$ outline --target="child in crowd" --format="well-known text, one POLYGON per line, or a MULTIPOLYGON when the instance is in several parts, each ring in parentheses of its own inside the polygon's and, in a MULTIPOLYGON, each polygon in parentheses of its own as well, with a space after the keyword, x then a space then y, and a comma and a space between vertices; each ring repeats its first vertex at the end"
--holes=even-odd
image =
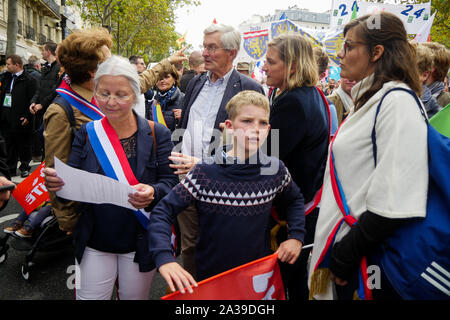
POLYGON ((438 104, 436 98, 432 95, 431 91, 426 84, 427 79, 429 78, 433 70, 433 53, 431 49, 425 46, 420 44, 416 44, 416 55, 418 67, 421 78, 420 80, 423 88, 423 92, 421 96, 421 100, 425 107, 429 118, 430 118, 443 108, 438 104))
POLYGON ((238 266, 271 254, 269 226, 271 207, 275 206, 278 212, 286 212, 289 230, 289 239, 281 243, 277 253, 280 261, 292 264, 296 261, 300 253, 305 233, 305 221, 303 196, 284 165, 280 160, 263 154, 260 149, 270 131, 269 118, 270 109, 268 99, 261 94, 253 91, 242 91, 230 100, 226 107, 229 117, 225 124, 225 128, 233 137, 233 147, 227 152, 218 150, 214 157, 205 159, 196 165, 178 185, 153 209, 148 229, 150 242, 149 246, 158 270, 173 292, 176 285, 183 294, 186 289, 192 293, 191 285, 197 285, 193 277, 176 262, 173 255, 170 241, 172 224, 178 214, 191 204, 195 204, 198 210, 200 233, 195 253, 197 273, 195 278, 199 281, 238 266))
POLYGON ((17 218, 13 220, 12 225, 8 227, 3 230, 5 233, 14 234, 19 237, 24 238, 29 238, 32 236, 33 232, 42 222, 46 218, 51 215, 51 207, 49 202, 45 202, 44 204, 39 207, 28 215, 24 209, 17 218))

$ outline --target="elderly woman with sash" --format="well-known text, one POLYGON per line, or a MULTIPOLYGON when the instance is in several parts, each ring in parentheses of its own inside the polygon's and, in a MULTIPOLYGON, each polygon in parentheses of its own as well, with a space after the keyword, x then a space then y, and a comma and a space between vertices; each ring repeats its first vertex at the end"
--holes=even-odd
MULTIPOLYGON (((129 196, 129 201, 136 211, 110 204, 92 204, 82 203, 79 210, 81 214, 74 230, 74 237, 76 260, 80 277, 76 279, 76 299, 110 299, 117 279, 119 298, 124 299, 148 299, 155 270, 148 248, 148 239, 145 231, 149 220, 149 213, 153 206, 177 184, 178 179, 169 166, 168 158, 173 147, 170 130, 158 123, 150 122, 136 114, 133 109, 140 91, 139 78, 134 68, 127 60, 117 56, 112 56, 98 67, 95 77, 95 88, 94 95, 103 118, 82 125, 75 136, 68 164, 76 168, 90 172, 105 175, 132 186, 137 191, 129 196)), ((55 192, 61 189, 65 182, 59 177, 54 169, 46 168, 46 183, 49 191, 55 192)))
MULTIPOLYGON (((112 37, 105 28, 98 29, 87 29, 74 32, 58 45, 56 53, 58 62, 65 70, 67 76, 57 90, 59 96, 49 107, 44 116, 45 162, 47 167, 54 168, 54 155, 67 164, 70 154, 74 128, 78 129, 83 123, 103 118, 103 114, 98 108, 96 100, 93 95, 95 74, 99 64, 111 56, 112 37), (73 113, 74 125, 70 121, 70 113, 73 113)), ((172 70, 172 64, 185 60, 183 49, 176 52, 169 58, 163 60, 151 69, 143 72, 139 77, 139 87, 141 92, 146 92, 155 85, 160 78, 162 73, 172 70)), ((53 212, 58 219, 60 229, 71 233, 77 221, 78 215, 77 208, 78 204, 74 202, 62 202, 57 199, 54 193, 50 191, 50 198, 53 212)))

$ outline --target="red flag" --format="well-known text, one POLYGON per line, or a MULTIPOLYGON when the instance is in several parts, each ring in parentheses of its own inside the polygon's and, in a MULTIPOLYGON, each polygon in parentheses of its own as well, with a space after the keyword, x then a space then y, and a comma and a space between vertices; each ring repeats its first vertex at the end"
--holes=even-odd
POLYGON ((35 169, 32 174, 19 184, 13 192, 12 195, 19 203, 21 205, 28 215, 35 209, 44 202, 49 200, 49 195, 44 183, 44 176, 43 171, 45 167, 45 162, 42 162, 40 166, 35 169))
POLYGON ((284 288, 278 263, 278 258, 275 254, 259 259, 227 271, 202 281, 198 283, 198 287, 193 289, 193 294, 188 293, 182 294, 178 291, 174 293, 162 297, 162 300, 285 300, 284 288))
POLYGON ((217 22, 216 18, 214 18, 213 23, 213 24, 217 24, 217 22))

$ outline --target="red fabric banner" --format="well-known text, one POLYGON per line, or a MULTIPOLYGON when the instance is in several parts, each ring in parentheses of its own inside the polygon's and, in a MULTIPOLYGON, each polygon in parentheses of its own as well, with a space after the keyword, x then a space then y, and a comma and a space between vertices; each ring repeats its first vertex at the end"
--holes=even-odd
POLYGON ((35 209, 43 203, 49 200, 49 195, 47 190, 45 186, 44 176, 43 171, 45 167, 45 162, 42 162, 41 165, 36 168, 25 180, 18 184, 12 195, 19 203, 21 205, 28 215, 35 209))
POLYGON ((194 292, 192 294, 188 293, 182 294, 178 291, 174 293, 162 297, 162 300, 285 300, 284 288, 278 263, 278 256, 275 254, 259 259, 227 271, 199 282, 197 288, 193 288, 194 292))

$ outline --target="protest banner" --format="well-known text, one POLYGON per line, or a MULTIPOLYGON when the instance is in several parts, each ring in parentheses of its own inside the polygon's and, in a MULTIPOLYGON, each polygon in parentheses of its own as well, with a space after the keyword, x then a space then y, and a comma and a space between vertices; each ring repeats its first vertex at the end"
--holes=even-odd
POLYGON ((403 21, 410 39, 414 39, 418 42, 423 42, 428 41, 431 27, 434 20, 434 15, 431 15, 431 3, 415 4, 394 4, 370 3, 366 1, 344 0, 334 0, 331 7, 330 28, 326 30, 312 29, 301 26, 285 17, 277 21, 267 21, 259 23, 245 24, 240 25, 239 30, 242 35, 242 44, 236 60, 238 62, 245 61, 250 63, 254 66, 258 63, 264 61, 267 50, 268 43, 274 38, 285 33, 298 33, 309 39, 313 46, 320 46, 325 49, 330 59, 330 66, 339 67, 339 60, 337 54, 341 48, 344 39, 342 31, 346 23, 355 18, 367 14, 371 14, 384 11, 393 13, 403 21))

